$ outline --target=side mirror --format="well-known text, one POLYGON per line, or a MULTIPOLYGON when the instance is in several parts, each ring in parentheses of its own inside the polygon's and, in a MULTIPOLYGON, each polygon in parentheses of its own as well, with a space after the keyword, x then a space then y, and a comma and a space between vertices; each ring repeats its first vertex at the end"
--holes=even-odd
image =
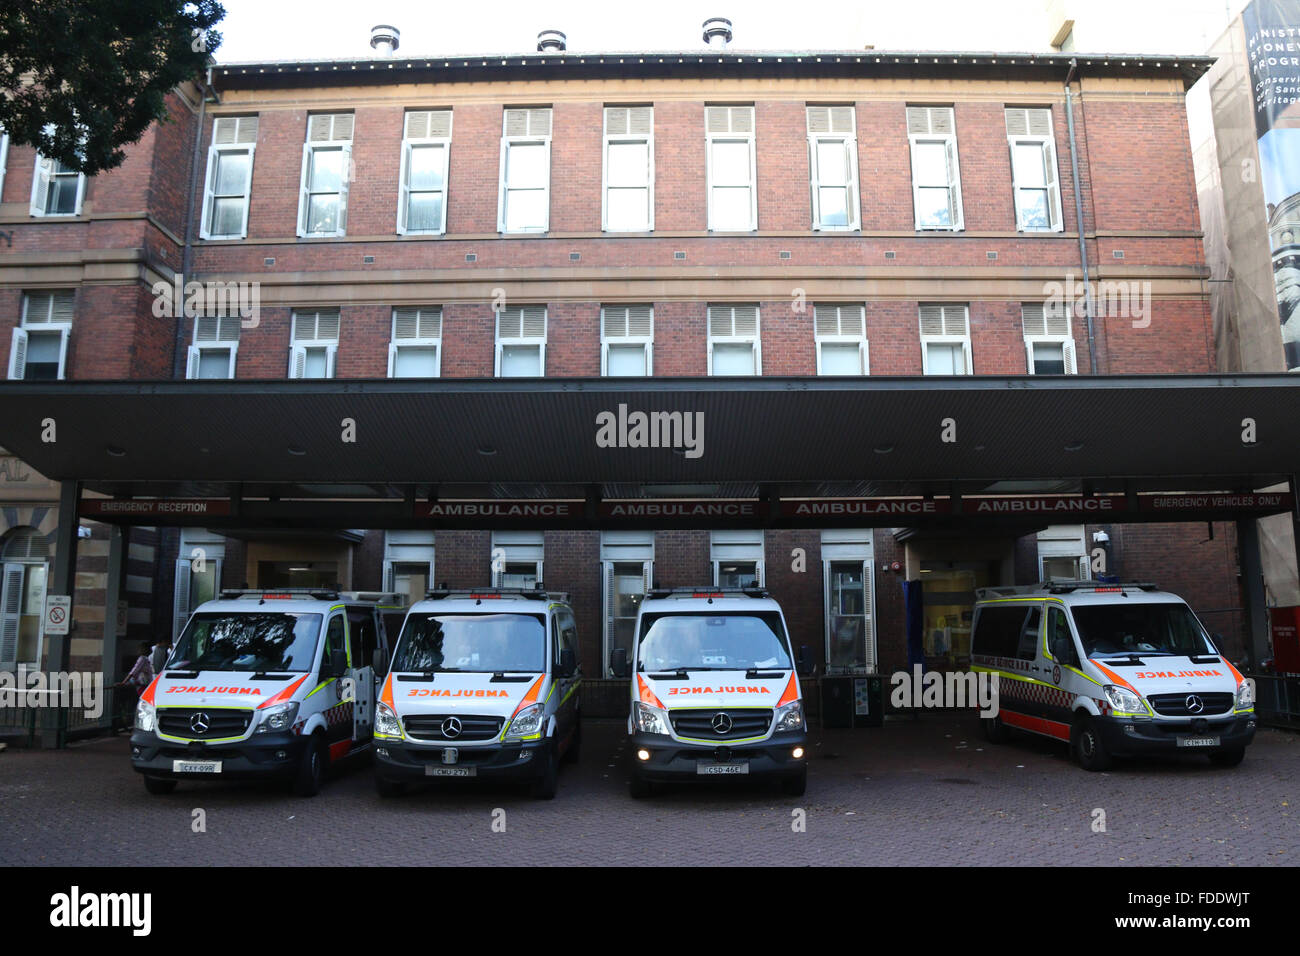
POLYGON ((385 649, 381 647, 375 649, 372 653, 371 663, 375 674, 381 676, 386 676, 388 665, 387 653, 385 649))
POLYGON ((799 647, 796 665, 797 673, 801 676, 809 674, 812 668, 812 664, 808 645, 802 643, 799 647))
POLYGON ((574 651, 570 648, 565 648, 560 651, 557 667, 557 676, 566 678, 573 676, 576 670, 576 657, 574 651))
POLYGON ((625 678, 629 676, 628 654, 626 648, 616 648, 611 652, 610 661, 611 670, 616 678, 625 678))

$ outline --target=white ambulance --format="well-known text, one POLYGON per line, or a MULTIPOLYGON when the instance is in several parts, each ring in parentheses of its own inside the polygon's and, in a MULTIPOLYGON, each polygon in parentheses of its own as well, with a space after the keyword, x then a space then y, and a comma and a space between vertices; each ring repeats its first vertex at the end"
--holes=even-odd
POLYGON ((481 777, 527 780, 538 799, 555 797, 560 760, 578 760, 580 744, 580 685, 577 625, 567 594, 536 589, 487 588, 472 590, 434 590, 409 609, 380 693, 374 733, 376 786, 381 796, 395 796, 411 782, 439 778, 481 777))
POLYGON ((179 780, 284 777, 299 795, 314 796, 329 765, 370 751, 376 687, 372 659, 388 647, 384 619, 405 604, 401 595, 320 590, 282 589, 225 591, 219 599, 202 603, 190 618, 162 671, 141 696, 130 741, 133 769, 142 774, 147 791, 157 794, 172 792, 179 780))
POLYGON ((754 588, 711 587, 652 589, 640 604, 630 665, 624 648, 614 650, 610 663, 615 675, 631 677, 631 709, 628 726, 632 746, 631 795, 638 798, 650 794, 655 783, 733 775, 779 777, 786 794, 801 795, 806 789, 806 720, 787 629, 780 606, 765 590, 754 588))
POLYGON ((989 740, 999 743, 1010 728, 1068 742, 1078 763, 1087 770, 1106 770, 1114 756, 1183 752, 1204 752, 1216 765, 1239 765, 1256 731, 1253 687, 1221 652, 1184 600, 1148 584, 1110 584, 1093 581, 1058 581, 1029 586, 978 588, 972 631, 972 667, 999 675, 999 713, 982 721, 989 740))

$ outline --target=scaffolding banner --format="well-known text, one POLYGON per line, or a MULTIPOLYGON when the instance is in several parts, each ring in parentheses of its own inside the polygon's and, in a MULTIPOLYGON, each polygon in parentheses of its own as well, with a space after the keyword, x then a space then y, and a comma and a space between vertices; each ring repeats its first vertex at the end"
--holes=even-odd
POLYGON ((1275 290, 1287 369, 1300 370, 1300 0, 1253 0, 1241 14, 1252 90, 1260 176, 1266 205, 1275 290))

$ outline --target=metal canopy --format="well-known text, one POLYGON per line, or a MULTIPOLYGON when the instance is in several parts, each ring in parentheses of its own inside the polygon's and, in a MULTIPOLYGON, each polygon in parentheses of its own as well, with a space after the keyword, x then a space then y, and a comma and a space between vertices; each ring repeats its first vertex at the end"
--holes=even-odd
POLYGON ((1080 481, 1117 489, 1127 480, 1163 488, 1259 488, 1300 471, 1300 382, 1287 375, 763 378, 219 381, 0 383, 0 443, 47 477, 113 493, 177 494, 194 485, 292 487, 297 497, 388 498, 416 489, 460 483, 490 489, 509 483, 536 485, 693 488, 728 484, 804 486, 814 483, 872 483, 918 489, 956 482, 1080 481), (678 412, 703 425, 699 449, 634 447, 631 412, 678 412), (614 416, 616 448, 597 445, 598 415, 614 416), (355 424, 355 441, 344 441, 349 424, 355 424), (1253 421, 1255 442, 1242 441, 1253 421))

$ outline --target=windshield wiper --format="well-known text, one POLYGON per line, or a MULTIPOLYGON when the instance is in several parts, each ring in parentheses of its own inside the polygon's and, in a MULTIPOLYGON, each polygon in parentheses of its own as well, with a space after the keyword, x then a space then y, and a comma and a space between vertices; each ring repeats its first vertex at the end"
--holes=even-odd
POLYGON ((791 668, 774 667, 756 668, 751 667, 746 672, 746 679, 760 679, 784 676, 791 668))
POLYGON ((1128 665, 1140 665, 1144 664, 1144 660, 1136 654, 1129 654, 1116 657, 1099 657, 1093 659, 1110 663, 1121 664, 1128 665))
POLYGON ((532 673, 515 673, 509 674, 503 671, 495 671, 489 682, 527 682, 535 678, 532 673))

